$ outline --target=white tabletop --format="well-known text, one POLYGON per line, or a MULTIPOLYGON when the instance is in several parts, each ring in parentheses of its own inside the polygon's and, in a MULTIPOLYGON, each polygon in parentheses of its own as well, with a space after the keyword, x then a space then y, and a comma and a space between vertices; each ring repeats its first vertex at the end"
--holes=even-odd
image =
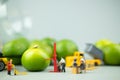
POLYGON ((96 69, 89 71, 85 72, 87 73, 77 74, 72 74, 72 69, 70 68, 66 68, 66 72, 65 73, 63 72, 60 73, 50 72, 49 71, 53 70, 53 66, 49 66, 48 68, 41 72, 30 72, 26 70, 21 66, 16 66, 16 69, 21 72, 27 72, 27 74, 25 75, 13 75, 13 71, 12 74, 12 76, 7 75, 7 71, 5 70, 1 72, 0 73, 0 80, 120 80, 120 66, 102 66, 96 67, 96 69))

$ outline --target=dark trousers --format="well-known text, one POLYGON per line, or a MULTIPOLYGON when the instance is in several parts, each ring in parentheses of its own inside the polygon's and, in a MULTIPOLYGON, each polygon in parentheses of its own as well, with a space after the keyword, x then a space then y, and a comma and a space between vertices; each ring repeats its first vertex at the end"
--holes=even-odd
POLYGON ((62 72, 66 72, 65 67, 65 63, 60 64, 62 65, 62 72))
POLYGON ((8 75, 11 75, 11 71, 8 71, 8 75))
POLYGON ((59 65, 58 67, 58 71, 61 72, 61 69, 59 65))

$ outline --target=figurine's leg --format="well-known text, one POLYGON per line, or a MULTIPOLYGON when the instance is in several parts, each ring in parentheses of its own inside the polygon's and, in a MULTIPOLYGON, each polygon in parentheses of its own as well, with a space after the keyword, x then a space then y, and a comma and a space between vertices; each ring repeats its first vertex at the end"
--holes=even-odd
POLYGON ((11 75, 11 71, 8 71, 8 75, 11 75))
POLYGON ((64 68, 64 72, 66 72, 65 67, 64 68))

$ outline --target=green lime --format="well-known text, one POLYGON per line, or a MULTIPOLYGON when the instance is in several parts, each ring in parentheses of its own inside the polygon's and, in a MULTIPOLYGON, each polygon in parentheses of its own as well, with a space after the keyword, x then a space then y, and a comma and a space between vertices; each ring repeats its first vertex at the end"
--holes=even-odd
POLYGON ((78 51, 78 47, 72 40, 64 39, 56 43, 56 48, 58 61, 59 60, 62 58, 60 57, 65 58, 67 56, 72 56, 76 50, 77 51, 78 51))
POLYGON ((49 46, 46 44, 42 43, 42 41, 38 40, 33 40, 31 43, 29 48, 32 48, 36 45, 40 48, 44 49, 48 54, 51 58, 53 54, 53 49, 49 46))
POLYGON ((46 44, 52 48, 53 48, 54 41, 55 42, 57 41, 53 38, 47 37, 45 38, 44 38, 41 40, 43 44, 46 44))
POLYGON ((116 44, 110 44, 106 46, 104 50, 104 55, 105 53, 104 57, 104 60, 106 64, 113 65, 120 65, 120 45, 116 44))
POLYGON ((13 57, 16 56, 14 57, 18 56, 22 56, 22 55, 27 48, 29 47, 29 43, 27 39, 23 38, 17 38, 19 39, 15 39, 11 41, 10 41, 4 45, 2 50, 3 54, 3 56, 13 57))
POLYGON ((21 65, 21 57, 7 57, 8 60, 12 59, 12 63, 15 65, 21 65))
POLYGON ((50 60, 50 58, 44 49, 38 48, 37 44, 36 46, 32 47, 34 48, 29 48, 29 49, 25 51, 22 57, 22 64, 27 70, 32 71, 41 71, 47 68, 50 62, 49 58, 50 60))
POLYGON ((106 39, 103 39, 99 40, 95 43, 96 47, 103 51, 104 55, 104 63, 110 65, 119 65, 120 63, 120 45, 116 44, 110 40, 106 39))
POLYGON ((106 39, 102 39, 100 40, 99 40, 95 43, 96 47, 102 50, 104 49, 104 47, 108 45, 114 43, 110 40, 106 39))

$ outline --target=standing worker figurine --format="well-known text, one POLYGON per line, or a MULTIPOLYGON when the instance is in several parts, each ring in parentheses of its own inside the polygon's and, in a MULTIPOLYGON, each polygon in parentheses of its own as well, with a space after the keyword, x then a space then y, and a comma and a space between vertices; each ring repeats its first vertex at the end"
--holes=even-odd
POLYGON ((61 57, 60 63, 62 67, 62 72, 66 72, 65 67, 65 60, 62 58, 61 57))
POLYGON ((80 64, 81 62, 80 67, 80 73, 84 72, 82 71, 86 72, 86 64, 84 54, 83 52, 80 52, 80 56, 83 57, 79 60, 81 61, 80 64))
POLYGON ((77 59, 75 58, 73 63, 73 67, 77 67, 77 61, 76 63, 77 59))
POLYGON ((77 60, 78 59, 74 58, 72 71, 73 74, 78 74, 78 69, 77 60))
POLYGON ((8 75, 11 75, 12 65, 12 59, 10 59, 7 64, 7 67, 8 75))
POLYGON ((80 68, 81 73, 80 71, 81 74, 84 69, 84 72, 86 72, 86 66, 85 61, 82 57, 81 61, 80 68))

